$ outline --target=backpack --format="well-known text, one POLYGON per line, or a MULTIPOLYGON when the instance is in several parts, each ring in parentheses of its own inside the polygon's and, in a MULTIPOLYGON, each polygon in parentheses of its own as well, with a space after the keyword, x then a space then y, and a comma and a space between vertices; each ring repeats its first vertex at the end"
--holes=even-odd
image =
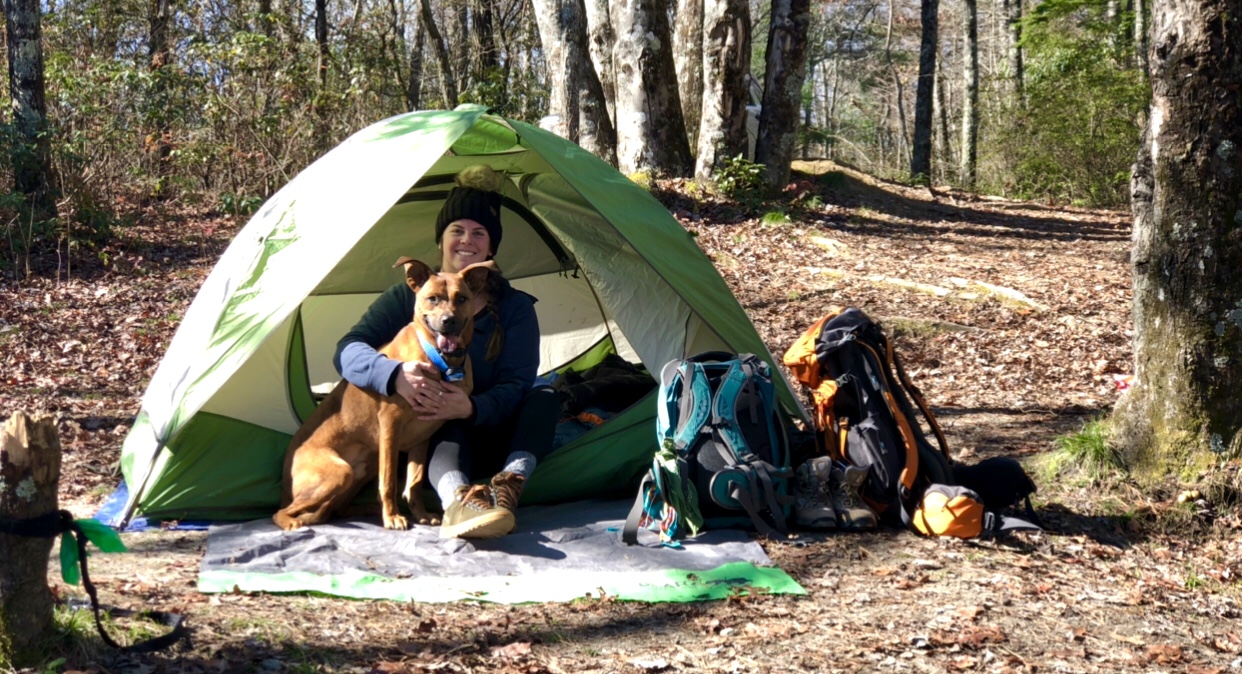
POLYGON ((676 547, 679 537, 697 535, 703 528, 732 527, 752 528, 765 535, 787 532, 787 522, 792 506, 789 437, 776 402, 775 390, 769 366, 755 355, 711 352, 667 363, 662 370, 658 397, 657 440, 659 445, 650 470, 644 478, 623 531, 623 541, 634 545, 639 527, 655 530, 664 544, 676 547))
POLYGON ((911 382, 882 328, 858 308, 834 309, 807 330, 784 355, 784 363, 798 380, 810 389, 814 405, 814 419, 824 454, 852 465, 867 467, 869 473, 860 495, 877 514, 891 523, 898 521, 912 529, 928 535, 968 537, 1021 528, 1028 523, 988 511, 982 498, 974 491, 957 486, 945 436, 918 388, 911 382), (924 422, 934 435, 938 446, 932 446, 923 427, 924 422))

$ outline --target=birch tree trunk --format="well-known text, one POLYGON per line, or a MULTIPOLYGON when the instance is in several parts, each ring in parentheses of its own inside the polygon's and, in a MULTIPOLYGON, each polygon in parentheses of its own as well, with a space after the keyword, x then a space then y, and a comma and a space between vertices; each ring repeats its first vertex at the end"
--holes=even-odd
POLYGON ((549 80, 552 86, 549 105, 550 113, 560 117, 552 130, 612 164, 616 163, 616 135, 608 115, 601 85, 591 64, 587 39, 585 6, 581 0, 533 0, 533 5, 548 68, 549 80))
POLYGON ((978 97, 979 87, 978 64, 977 7, 977 0, 965 0, 965 22, 964 41, 965 50, 963 67, 964 81, 964 92, 962 114, 962 141, 960 163, 960 179, 963 187, 970 191, 974 189, 976 176, 978 123, 978 97))
POLYGON ((1242 454, 1242 316, 1242 200, 1242 106, 1236 92, 1242 89, 1242 54, 1236 39, 1242 32, 1242 0, 1169 0, 1153 5, 1151 40, 1152 99, 1148 125, 1132 181, 1134 330, 1135 382, 1119 401, 1112 422, 1112 442, 1141 477, 1193 472, 1242 454))
MULTIPOLYGON (((55 538, 22 537, 0 533, 0 601, 0 667, 32 665, 41 657, 40 649, 56 631, 53 621, 53 598, 47 583, 48 560, 55 538)), ((42 415, 32 419, 21 413, 16 413, 5 422, 0 432, 0 519, 12 521, 38 517, 57 510, 57 494, 61 460, 61 449, 54 418, 42 415)))
POLYGON ((615 70, 613 64, 613 54, 615 46, 615 36, 609 11, 609 0, 585 0, 584 4, 587 17, 589 37, 588 41, 591 59, 600 83, 606 105, 608 117, 612 126, 616 129, 616 114, 615 110, 616 94, 615 70))
POLYGON ((931 164, 933 101, 938 43, 938 0, 922 0, 921 14, 922 30, 915 110, 914 134, 910 170, 912 180, 923 183, 931 179, 931 164))
POLYGON ((6 34, 12 121, 20 141, 11 145, 13 172, 15 190, 23 194, 41 218, 54 217, 56 213, 49 142, 44 131, 47 117, 46 108, 40 8, 39 0, 5 0, 6 34))
POLYGON ((616 36, 613 58, 617 86, 616 109, 618 144, 617 151, 618 167, 624 173, 630 174, 648 170, 660 175, 687 176, 693 168, 681 107, 671 49, 672 43, 668 20, 668 7, 665 0, 613 0, 609 10, 616 36))
POLYGON ((747 0, 705 0, 703 4, 703 60, 701 66, 703 74, 702 111, 695 171, 696 180, 710 181, 723 159, 745 154, 748 143, 746 130, 747 78, 750 71, 751 29, 747 0))
POLYGON ((676 0, 675 25, 673 36, 674 60, 683 115, 691 147, 697 147, 705 97, 705 89, 709 86, 703 79, 717 76, 710 70, 705 70, 705 3, 712 0, 676 0))
POLYGON ((767 42, 765 83, 754 162, 765 165, 765 176, 770 187, 777 190, 788 182, 797 136, 802 87, 805 79, 807 36, 810 21, 809 0, 773 0, 769 38, 767 42))

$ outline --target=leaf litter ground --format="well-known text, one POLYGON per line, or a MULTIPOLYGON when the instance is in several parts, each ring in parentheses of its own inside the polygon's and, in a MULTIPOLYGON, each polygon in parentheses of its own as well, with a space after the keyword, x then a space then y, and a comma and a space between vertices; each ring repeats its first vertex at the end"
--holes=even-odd
MULTIPOLYGON (((194 590, 205 535, 176 531, 125 535, 131 553, 90 557, 104 604, 184 612, 192 627, 192 644, 160 655, 120 656, 101 647, 84 620, 77 620, 82 638, 65 647, 66 670, 109 672, 438 672, 913 671, 918 672, 1155 671, 1225 672, 1242 670, 1242 640, 1230 625, 1239 617, 1240 523, 1235 512, 1189 511, 1173 503, 1179 485, 1146 494, 1120 480, 1106 488, 1079 476, 1042 470, 1057 438, 1110 409, 1131 360, 1129 217, 1124 213, 1041 205, 888 184, 825 161, 803 165, 783 207, 791 221, 779 225, 678 182, 660 183, 656 192, 712 259, 777 356, 832 305, 859 306, 886 325, 907 367, 943 422, 955 457, 968 462, 995 455, 1019 456, 1040 483, 1035 505, 1051 532, 996 542, 937 541, 894 530, 859 534, 809 534, 764 544, 772 558, 808 589, 806 598, 747 595, 716 603, 651 606, 589 596, 569 605, 413 605, 304 596, 204 595, 194 590)), ((64 455, 60 500, 80 517, 91 514, 115 485, 121 440, 138 409, 140 396, 188 303, 241 222, 189 209, 135 212, 133 226, 75 258, 76 269, 56 269, 55 259, 33 259, 34 278, 0 286, 0 413, 46 409, 58 415, 64 455)), ((50 582, 62 598, 82 595, 53 575, 50 582)), ((111 626, 133 638, 143 627, 130 623, 111 626)))

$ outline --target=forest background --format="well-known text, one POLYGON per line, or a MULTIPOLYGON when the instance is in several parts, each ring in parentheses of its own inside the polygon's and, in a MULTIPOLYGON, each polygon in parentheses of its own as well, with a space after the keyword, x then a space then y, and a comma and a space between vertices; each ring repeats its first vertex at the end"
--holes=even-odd
POLYGON ((6 3, 12 93, 17 111, 0 129, 0 186, 0 221, 5 223, 2 264, 10 276, 32 273, 31 252, 58 250, 62 259, 104 254, 99 244, 131 219, 134 205, 176 202, 246 216, 309 163, 362 126, 400 112, 477 103, 532 123, 551 113, 566 121, 557 130, 619 165, 626 174, 697 175, 701 183, 744 191, 783 187, 791 158, 827 157, 888 179, 918 177, 1006 196, 1096 206, 1123 206, 1150 90, 1145 76, 1145 6, 1112 0, 964 1, 857 0, 738 3, 701 0, 622 2, 522 0, 333 0, 226 2, 159 0, 22 0, 6 3), (770 175, 744 159, 746 103, 760 123, 753 158, 776 170, 770 175), (41 37, 42 63, 31 63, 31 37, 41 37), (932 143, 930 155, 916 158, 920 137, 932 143), (599 119, 614 130, 610 137, 599 134, 599 119))

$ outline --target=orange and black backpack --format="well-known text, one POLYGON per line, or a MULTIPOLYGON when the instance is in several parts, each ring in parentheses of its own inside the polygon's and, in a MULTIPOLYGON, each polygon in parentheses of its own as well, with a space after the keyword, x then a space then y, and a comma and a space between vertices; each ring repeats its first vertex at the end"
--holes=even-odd
POLYGON ((837 308, 807 329, 783 357, 792 374, 810 390, 820 451, 837 461, 868 468, 869 475, 860 495, 877 514, 890 523, 899 522, 926 535, 945 535, 965 538, 1015 529, 1039 529, 1035 525, 988 510, 978 492, 956 484, 945 436, 918 388, 912 383, 881 327, 858 308, 837 308), (930 444, 924 423, 935 438, 938 446, 930 444))

